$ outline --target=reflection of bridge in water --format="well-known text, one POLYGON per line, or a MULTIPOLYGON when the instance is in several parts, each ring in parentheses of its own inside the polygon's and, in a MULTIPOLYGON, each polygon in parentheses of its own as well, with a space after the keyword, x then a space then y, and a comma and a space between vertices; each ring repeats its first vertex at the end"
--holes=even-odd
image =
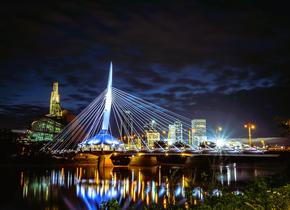
POLYGON ((139 206, 158 203, 165 207, 171 204, 178 204, 182 207, 197 202, 209 193, 218 193, 217 189, 209 190, 207 188, 208 182, 202 179, 201 174, 206 173, 222 186, 229 186, 232 191, 237 192, 236 190, 241 189, 240 183, 245 182, 254 177, 269 175, 281 167, 275 164, 276 168, 264 168, 256 163, 243 165, 238 163, 222 164, 213 167, 203 166, 193 166, 189 168, 169 167, 162 166, 146 167, 129 167, 99 168, 94 165, 86 165, 59 167, 53 167, 23 168, 19 173, 19 185, 21 190, 22 198, 29 201, 30 205, 36 202, 42 203, 43 208, 39 207, 35 209, 46 209, 45 207, 62 206, 57 209, 95 209, 104 202, 114 199, 123 207, 135 205, 139 206), (193 198, 186 201, 186 192, 192 193, 193 198))
POLYGON ((90 104, 67 126, 56 136, 54 140, 43 147, 42 151, 48 152, 55 155, 65 155, 73 152, 86 154, 87 153, 97 155, 107 163, 112 157, 117 156, 122 162, 122 158, 128 157, 131 161, 137 160, 145 163, 147 159, 153 159, 160 156, 169 157, 176 157, 211 156, 240 156, 247 157, 246 153, 250 153, 253 157, 257 154, 261 154, 265 151, 252 147, 244 147, 239 143, 234 144, 212 145, 204 143, 202 148, 198 142, 193 142, 190 119, 143 100, 118 89, 112 87, 112 82, 113 68, 111 62, 108 80, 107 89, 102 93, 90 104), (173 135, 168 130, 170 125, 176 125, 179 133, 173 135))

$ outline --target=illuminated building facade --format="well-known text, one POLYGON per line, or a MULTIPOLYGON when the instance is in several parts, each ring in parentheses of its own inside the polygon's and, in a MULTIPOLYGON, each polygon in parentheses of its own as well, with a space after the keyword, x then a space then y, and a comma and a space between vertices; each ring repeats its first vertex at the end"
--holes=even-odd
POLYGON ((175 141, 178 142, 183 142, 183 132, 182 123, 180 121, 176 121, 174 122, 175 132, 175 141))
POLYGON ((53 85, 53 89, 51 93, 50 103, 49 116, 54 117, 61 118, 62 116, 62 112, 60 104, 60 96, 58 92, 58 82, 54 82, 53 85))
POLYGON ((206 131, 206 119, 194 119, 191 121, 192 133, 192 142, 190 142, 194 145, 198 145, 202 142, 207 140, 206 131))
POLYGON ((30 131, 28 131, 28 139, 31 141, 52 141, 55 135, 59 133, 62 129, 64 127, 62 123, 54 119, 48 117, 44 117, 32 122, 30 131))
POLYGON ((64 127, 65 121, 62 117, 62 111, 60 105, 60 97, 58 91, 58 83, 54 81, 53 85, 53 89, 51 93, 50 104, 49 114, 37 120, 33 121, 31 125, 31 129, 27 132, 27 139, 30 141, 36 141, 34 142, 43 141, 52 141, 55 135, 59 133, 62 129, 64 127))
POLYGON ((160 141, 160 133, 156 131, 148 131, 146 132, 147 146, 151 149, 155 148, 154 147, 154 142, 160 141))
POLYGON ((169 125, 168 128, 168 144, 171 145, 175 143, 176 141, 176 137, 175 126, 173 125, 169 125))
POLYGON ((145 133, 147 144, 147 146, 151 149, 155 148, 154 147, 154 143, 158 141, 160 141, 160 134, 157 130, 157 123, 154 119, 152 120, 148 123, 149 124, 145 126, 146 133, 145 133))

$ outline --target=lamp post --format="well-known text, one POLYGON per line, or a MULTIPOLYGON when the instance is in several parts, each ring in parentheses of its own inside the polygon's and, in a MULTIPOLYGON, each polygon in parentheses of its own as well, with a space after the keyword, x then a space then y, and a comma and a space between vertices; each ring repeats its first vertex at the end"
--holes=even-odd
POLYGON ((219 125, 216 129, 216 135, 218 138, 218 134, 224 129, 220 126, 219 125))
POLYGON ((217 126, 219 127, 216 127, 216 142, 220 137, 220 132, 222 132, 223 128, 221 126, 217 126))
POLYGON ((252 130, 253 130, 257 127, 252 123, 248 123, 244 125, 245 126, 243 127, 248 129, 248 132, 249 144, 252 148, 252 133, 251 135, 252 130))
POLYGON ((261 140, 261 143, 264 150, 265 147, 265 141, 263 140, 261 140))

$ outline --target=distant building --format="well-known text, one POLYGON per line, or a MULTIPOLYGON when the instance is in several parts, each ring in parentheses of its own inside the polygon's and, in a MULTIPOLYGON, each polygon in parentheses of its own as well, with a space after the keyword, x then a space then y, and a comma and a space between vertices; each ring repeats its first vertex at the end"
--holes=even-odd
POLYGON ((62 130, 63 126, 64 128, 63 123, 56 119, 50 118, 46 116, 32 122, 31 127, 31 128, 28 132, 28 140, 33 141, 52 141, 55 135, 59 133, 62 130))
POLYGON ((175 132, 175 136, 176 142, 183 142, 183 130, 182 123, 180 121, 176 121, 175 123, 174 121, 175 132))
POLYGON ((175 143, 176 141, 176 137, 175 126, 173 125, 169 125, 168 128, 168 144, 171 145, 175 143))
POLYGON ((160 141, 160 134, 157 130, 157 122, 153 119, 146 125, 145 126, 145 134, 147 146, 151 149, 155 148, 154 147, 154 143, 157 141, 160 141))
POLYGON ((168 144, 171 145, 177 142, 183 142, 183 127, 181 122, 179 121, 175 121, 174 124, 172 124, 168 125, 168 144))
POLYGON ((155 148, 154 147, 154 143, 158 141, 160 141, 160 133, 156 131, 148 131, 146 132, 147 146, 151 149, 155 148))
POLYGON ((157 129, 157 124, 156 120, 152 119, 154 120, 151 120, 148 126, 148 129, 154 131, 158 130, 157 129))
POLYGON ((63 118, 63 113, 60 104, 60 97, 58 91, 58 83, 54 81, 53 85, 53 89, 51 93, 50 104, 49 114, 36 120, 32 122, 30 131, 28 129, 27 135, 27 139, 30 141, 51 141, 53 140, 55 135, 56 135, 63 129, 65 124, 67 123, 66 120, 69 116, 67 112, 66 113, 64 117, 63 118))
POLYGON ((192 136, 191 134, 192 140, 192 145, 198 145, 202 142, 207 140, 206 131, 206 119, 193 119, 191 122, 192 132, 192 136))
POLYGON ((54 82, 53 85, 53 89, 51 93, 50 103, 50 107, 48 116, 53 117, 61 118, 62 116, 62 112, 60 104, 60 96, 58 92, 58 82, 54 82))

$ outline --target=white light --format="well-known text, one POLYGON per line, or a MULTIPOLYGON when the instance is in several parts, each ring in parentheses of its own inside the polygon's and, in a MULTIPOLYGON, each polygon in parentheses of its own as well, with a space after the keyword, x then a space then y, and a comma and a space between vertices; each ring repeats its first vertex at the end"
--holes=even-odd
POLYGON ((216 141, 216 146, 219 147, 219 148, 224 146, 225 144, 225 140, 221 138, 218 138, 216 141))

